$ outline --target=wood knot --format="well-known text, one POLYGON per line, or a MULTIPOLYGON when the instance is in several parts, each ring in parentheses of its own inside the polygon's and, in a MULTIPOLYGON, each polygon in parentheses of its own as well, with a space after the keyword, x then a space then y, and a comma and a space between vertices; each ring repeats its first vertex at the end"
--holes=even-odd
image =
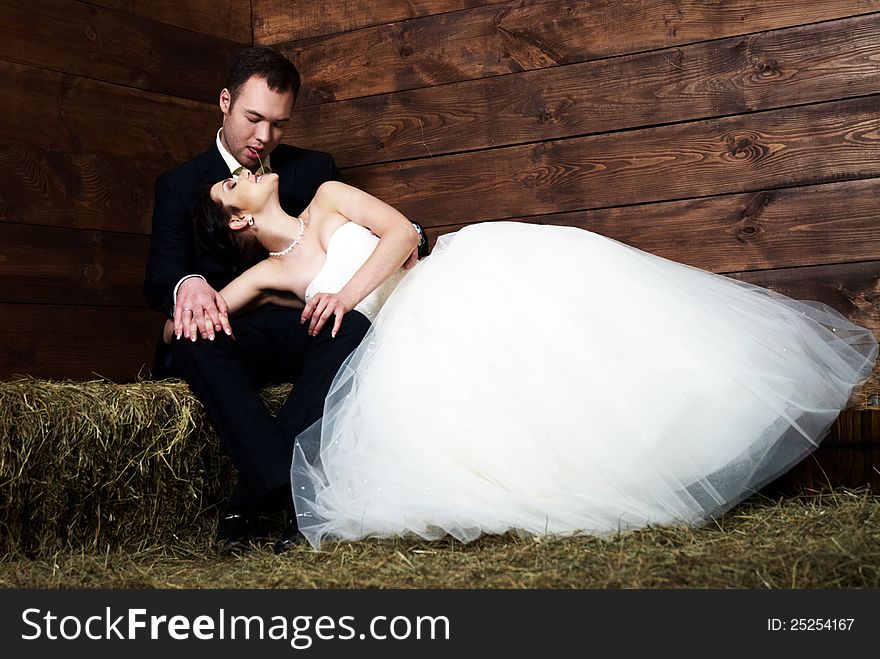
POLYGON ((753 63, 757 71, 759 76, 763 78, 773 78, 782 76, 776 61, 771 59, 764 60, 759 60, 753 63))
POLYGON ((756 161, 763 157, 767 152, 766 147, 757 142, 755 136, 745 135, 729 135, 724 137, 725 152, 723 155, 725 159, 739 161, 756 161))
POLYGON ((756 238, 762 233, 762 229, 760 227, 753 224, 743 224, 736 228, 735 235, 736 240, 741 244, 744 244, 756 238))
POLYGON ((400 48, 399 51, 400 56, 404 58, 410 57, 413 53, 413 49, 409 46, 408 45, 400 48))
POLYGON ((91 41, 95 41, 97 39, 97 35, 93 27, 89 25, 84 29, 84 33, 87 39, 91 41))
POLYGON ((96 262, 92 262, 85 265, 82 272, 84 280, 89 284, 96 284, 103 278, 104 272, 102 265, 96 262))
POLYGON ((525 190, 531 190, 536 189, 539 185, 540 181, 538 175, 533 173, 528 174, 520 178, 521 187, 525 190))
POLYGON ((743 210, 738 221, 734 227, 734 236, 737 242, 741 244, 745 244, 763 235, 764 229, 760 221, 760 217, 764 209, 770 201, 771 195, 766 192, 760 192, 749 200, 748 204, 743 210))

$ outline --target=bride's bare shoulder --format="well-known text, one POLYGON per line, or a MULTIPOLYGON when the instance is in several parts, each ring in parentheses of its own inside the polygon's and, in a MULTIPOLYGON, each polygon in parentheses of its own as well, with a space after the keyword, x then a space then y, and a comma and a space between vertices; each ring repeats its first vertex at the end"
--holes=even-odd
POLYGON ((359 188, 350 185, 340 181, 331 180, 323 183, 318 187, 313 201, 320 205, 336 207, 338 209, 361 203, 366 199, 373 199, 372 195, 359 188))
POLYGON ((313 200, 300 216, 306 224, 309 235, 325 253, 331 237, 338 228, 347 222, 348 218, 341 214, 333 203, 322 203, 317 194, 313 200))

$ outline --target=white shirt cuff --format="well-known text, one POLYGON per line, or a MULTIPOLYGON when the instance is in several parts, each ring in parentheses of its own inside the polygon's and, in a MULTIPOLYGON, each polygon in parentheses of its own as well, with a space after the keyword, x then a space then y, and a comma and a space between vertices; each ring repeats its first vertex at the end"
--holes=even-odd
POLYGON ((202 275, 196 274, 190 274, 183 277, 176 285, 173 292, 173 308, 176 309, 176 302, 177 298, 178 290, 182 283, 187 279, 194 277, 198 277, 206 281, 202 275))

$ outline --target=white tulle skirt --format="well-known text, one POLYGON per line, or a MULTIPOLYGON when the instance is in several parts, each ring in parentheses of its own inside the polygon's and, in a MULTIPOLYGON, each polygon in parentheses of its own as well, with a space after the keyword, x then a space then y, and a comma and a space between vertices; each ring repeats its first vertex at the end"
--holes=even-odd
POLYGON ((820 442, 858 384, 869 376, 877 356, 876 338, 823 304, 798 302, 760 288, 672 262, 580 229, 501 222, 471 226, 441 238, 433 253, 407 275, 382 310, 367 337, 337 375, 321 421, 299 437, 291 472, 299 526, 314 548, 329 539, 351 540, 412 534, 433 540, 448 534, 463 541, 513 530, 533 534, 604 534, 650 525, 697 524, 726 510, 805 457, 820 442))

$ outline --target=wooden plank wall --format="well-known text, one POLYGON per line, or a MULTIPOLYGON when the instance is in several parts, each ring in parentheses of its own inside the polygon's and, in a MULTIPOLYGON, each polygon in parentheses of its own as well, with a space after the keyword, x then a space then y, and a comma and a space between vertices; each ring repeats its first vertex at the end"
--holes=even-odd
MULTIPOLYGON (((663 256, 770 287, 800 298, 822 300, 880 334, 880 49, 880 0, 611 0, 598 2, 434 0, 377 3, 257 0, 253 4, 254 42, 275 45, 299 66, 305 82, 285 141, 334 153, 347 180, 387 200, 427 227, 432 238, 476 221, 513 220, 584 227, 663 256)), ((880 376, 853 400, 860 409, 880 409, 880 376)))
POLYGON ((0 80, 5 91, 0 97, 0 214, 3 236, 0 242, 0 379, 20 374, 53 378, 90 379, 98 375, 121 381, 134 379, 152 364, 153 349, 163 318, 147 309, 141 290, 149 238, 154 180, 159 173, 205 149, 221 119, 215 102, 233 53, 252 41, 250 2, 246 0, 200 0, 183 3, 157 3, 152 0, 41 0, 35 4, 1 0, 0 5, 0 80))
MULTIPOLYGON (((0 77, 6 91, 0 99, 0 362, 0 379, 23 373, 39 377, 132 380, 149 365, 162 318, 146 309, 141 292, 155 176, 205 147, 217 126, 216 95, 233 52, 252 41, 275 45, 299 64, 305 83, 286 141, 334 153, 348 180, 394 203, 436 236, 475 221, 510 220, 581 226, 655 253, 805 298, 820 299, 880 332, 880 0, 616 0, 565 3, 557 0, 344 0, 196 0, 180 3, 145 0, 42 0, 28 5, 0 0, 0 77)), ((835 454, 818 455, 809 481, 878 481, 880 379, 875 379, 855 402, 861 413, 844 415, 826 443, 835 454)))

